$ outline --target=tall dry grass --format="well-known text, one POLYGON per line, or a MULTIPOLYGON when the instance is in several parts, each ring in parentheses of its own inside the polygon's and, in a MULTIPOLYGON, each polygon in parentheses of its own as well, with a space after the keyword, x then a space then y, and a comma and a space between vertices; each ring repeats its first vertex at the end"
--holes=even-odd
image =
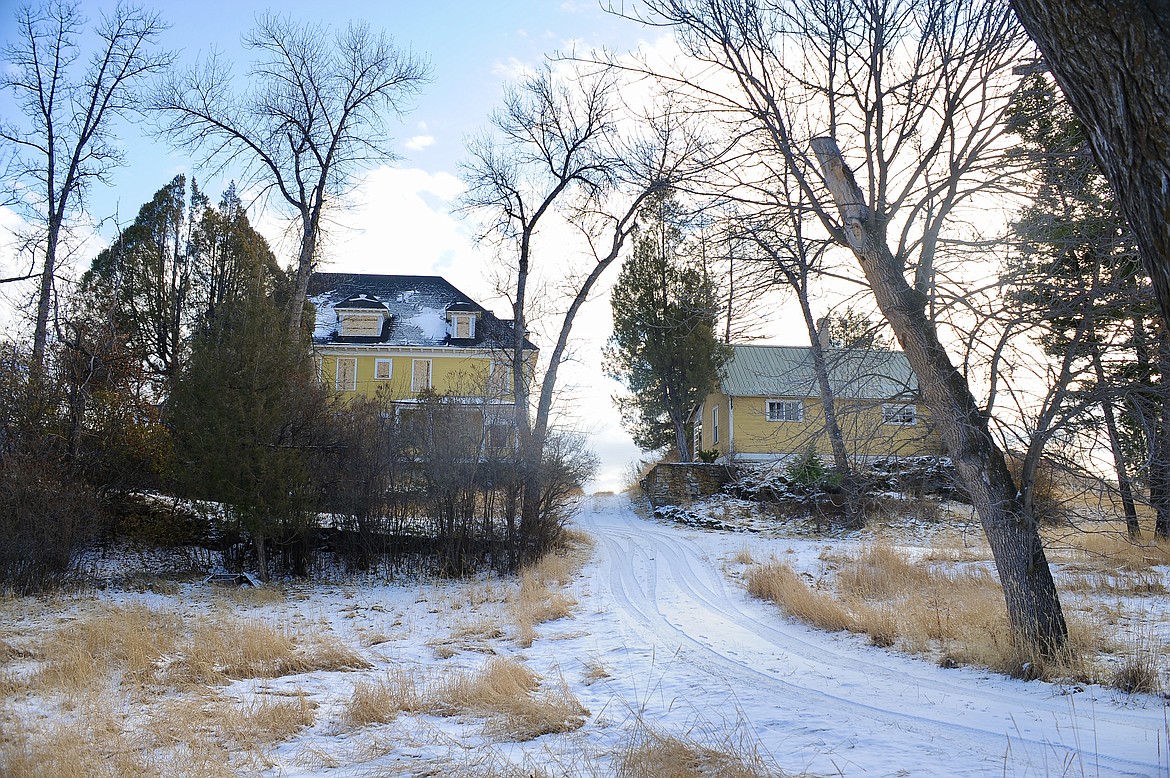
POLYGON ((154 681, 165 658, 173 654, 180 636, 184 630, 182 619, 173 614, 139 605, 118 606, 104 605, 84 617, 69 620, 59 626, 42 642, 37 653, 42 659, 41 668, 32 679, 34 685, 70 692, 80 692, 105 681, 114 673, 123 673, 128 681, 138 684, 154 681))
POLYGON ((514 625, 514 639, 518 646, 530 647, 537 636, 535 625, 557 620, 568 617, 577 601, 560 589, 570 576, 562 571, 563 562, 559 558, 553 570, 546 570, 543 558, 539 564, 521 570, 519 588, 509 605, 514 625))
POLYGON ((592 553, 593 540, 587 533, 565 527, 561 531, 556 548, 519 571, 519 588, 508 602, 514 626, 514 640, 520 647, 530 647, 537 636, 536 625, 568 617, 577 601, 564 591, 579 572, 592 553))
POLYGON ((371 665, 356 652, 327 635, 318 634, 309 639, 287 628, 262 621, 231 618, 198 621, 187 635, 178 658, 167 674, 167 680, 177 684, 216 684, 232 679, 271 678, 316 671, 336 671, 366 669, 371 665))
POLYGON ((247 749, 254 750, 289 739, 302 730, 313 725, 316 717, 317 704, 301 691, 289 699, 260 697, 248 703, 223 705, 217 710, 215 718, 217 732, 221 740, 234 745, 234 750, 247 749))
POLYGON ((1024 653, 1013 641, 1006 616, 1002 590, 995 576, 983 565, 939 565, 923 560, 913 560, 886 543, 864 547, 854 554, 835 557, 833 569, 813 586, 785 564, 775 562, 753 568, 747 574, 748 591, 754 596, 773 601, 794 618, 827 631, 845 630, 867 635, 875 645, 897 648, 933 658, 945 666, 978 665, 1006 674, 1099 681, 1101 674, 1090 659, 1109 647, 1101 631, 1072 614, 1069 618, 1070 639, 1067 651, 1055 661, 1024 653))
POLYGON ((427 712, 434 706, 424 695, 412 673, 400 669, 391 672, 380 678, 363 680, 356 683, 342 716, 343 723, 350 728, 358 728, 374 724, 388 723, 395 720, 401 712, 427 712))
POLYGON ((514 660, 493 657, 477 671, 457 674, 440 682, 430 693, 434 712, 447 716, 467 712, 488 717, 490 731, 519 741, 529 740, 545 734, 569 732, 580 728, 589 714, 563 681, 542 688, 541 678, 529 668, 514 660))
POLYGON ((0 775, 10 778, 118 778, 129 776, 160 774, 158 761, 137 747, 114 718, 97 710, 88 710, 85 715, 39 728, 26 728, 21 732, 0 738, 0 775))
POLYGON ((1051 557, 1078 570, 1102 572, 1138 572, 1149 571, 1151 567, 1170 565, 1170 542, 1154 538, 1148 533, 1138 540, 1130 538, 1123 524, 1119 522, 1095 522, 1091 524, 1045 528, 1043 532, 1046 547, 1051 557))
POLYGON ((753 734, 746 736, 737 727, 725 733, 693 732, 681 735, 668 734, 658 730, 639 718, 617 752, 614 766, 616 774, 622 778, 707 778, 714 775, 723 778, 781 778, 786 774, 762 753, 760 744, 753 734), (696 736, 701 734, 703 743, 696 736))
POLYGON ((271 678, 304 672, 361 669, 371 665, 358 653, 327 633, 306 635, 264 622, 222 615, 189 617, 140 605, 88 605, 53 628, 30 638, 30 647, 6 651, 8 657, 35 663, 34 669, 0 688, 6 694, 18 691, 36 700, 35 710, 56 711, 55 717, 13 715, 0 728, 0 776, 231 775, 238 766, 265 766, 264 750, 314 724, 317 703, 302 692, 283 699, 270 693, 245 702, 219 697, 213 687, 232 679, 271 678))
POLYGON ((829 631, 837 631, 849 629, 853 623, 851 617, 835 599, 832 594, 814 590, 787 564, 775 562, 752 568, 747 575, 747 586, 749 593, 756 597, 774 602, 790 615, 815 627, 829 631))

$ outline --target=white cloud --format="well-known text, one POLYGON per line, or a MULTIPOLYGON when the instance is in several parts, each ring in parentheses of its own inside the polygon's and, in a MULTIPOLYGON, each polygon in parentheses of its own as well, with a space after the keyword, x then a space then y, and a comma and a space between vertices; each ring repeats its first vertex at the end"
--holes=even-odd
POLYGON ((409 140, 405 145, 408 150, 415 151, 420 151, 434 144, 435 138, 430 135, 416 135, 409 140))
POLYGON ((531 65, 520 60, 514 57, 510 57, 509 59, 503 62, 498 62, 493 65, 491 71, 492 75, 497 77, 504 81, 511 82, 517 82, 534 74, 535 70, 531 65))

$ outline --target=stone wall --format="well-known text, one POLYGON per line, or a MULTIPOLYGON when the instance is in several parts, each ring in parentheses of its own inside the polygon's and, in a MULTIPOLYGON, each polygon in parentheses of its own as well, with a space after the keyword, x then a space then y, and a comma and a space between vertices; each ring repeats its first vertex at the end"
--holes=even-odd
POLYGON ((734 479, 734 471, 729 465, 697 463, 659 463, 653 467, 643 480, 641 484, 653 507, 664 505, 684 505, 694 500, 717 493, 721 490, 723 485, 734 479))

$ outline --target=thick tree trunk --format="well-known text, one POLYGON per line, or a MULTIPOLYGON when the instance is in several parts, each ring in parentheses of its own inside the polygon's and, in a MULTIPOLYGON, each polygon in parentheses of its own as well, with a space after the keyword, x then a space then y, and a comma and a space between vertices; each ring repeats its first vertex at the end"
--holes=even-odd
POLYGON ((314 266, 318 233, 317 217, 304 214, 302 218, 302 237, 292 295, 288 303, 288 329, 290 337, 297 338, 300 332, 303 311, 310 279, 314 266))
POLYGON ((919 381, 924 398, 964 487, 968 492, 988 540, 1003 590, 1013 635, 1020 646, 1050 657, 1067 643, 1067 630, 1058 595, 1034 519, 1025 511, 1002 454, 991 435, 986 417, 979 409, 963 376, 956 370, 925 312, 926 297, 909 286, 898 264, 871 218, 863 196, 832 138, 817 138, 811 142, 829 189, 841 213, 844 238, 858 260, 880 308, 897 337, 919 381))
POLYGON ((1153 427, 1155 437, 1150 454, 1150 491, 1151 501, 1155 510, 1155 536, 1159 538, 1170 538, 1170 335, 1163 329, 1157 334, 1157 356, 1160 378, 1158 386, 1159 392, 1159 412, 1153 427))

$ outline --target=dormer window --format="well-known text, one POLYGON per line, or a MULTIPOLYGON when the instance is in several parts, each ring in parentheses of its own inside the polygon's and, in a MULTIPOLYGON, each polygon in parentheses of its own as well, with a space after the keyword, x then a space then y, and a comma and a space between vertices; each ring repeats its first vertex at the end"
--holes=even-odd
POLYGON ((478 313, 470 303, 458 302, 450 305, 447 310, 447 316, 450 338, 457 340, 469 340, 475 338, 475 329, 478 313))
POLYGON ((339 335, 343 337, 358 337, 375 338, 381 336, 384 324, 390 315, 386 306, 378 300, 363 293, 348 299, 337 305, 335 309, 339 325, 339 335))
POLYGON ((474 325, 475 319, 473 315, 469 314, 456 314, 452 316, 452 323, 453 337, 460 339, 471 339, 474 335, 474 325))

